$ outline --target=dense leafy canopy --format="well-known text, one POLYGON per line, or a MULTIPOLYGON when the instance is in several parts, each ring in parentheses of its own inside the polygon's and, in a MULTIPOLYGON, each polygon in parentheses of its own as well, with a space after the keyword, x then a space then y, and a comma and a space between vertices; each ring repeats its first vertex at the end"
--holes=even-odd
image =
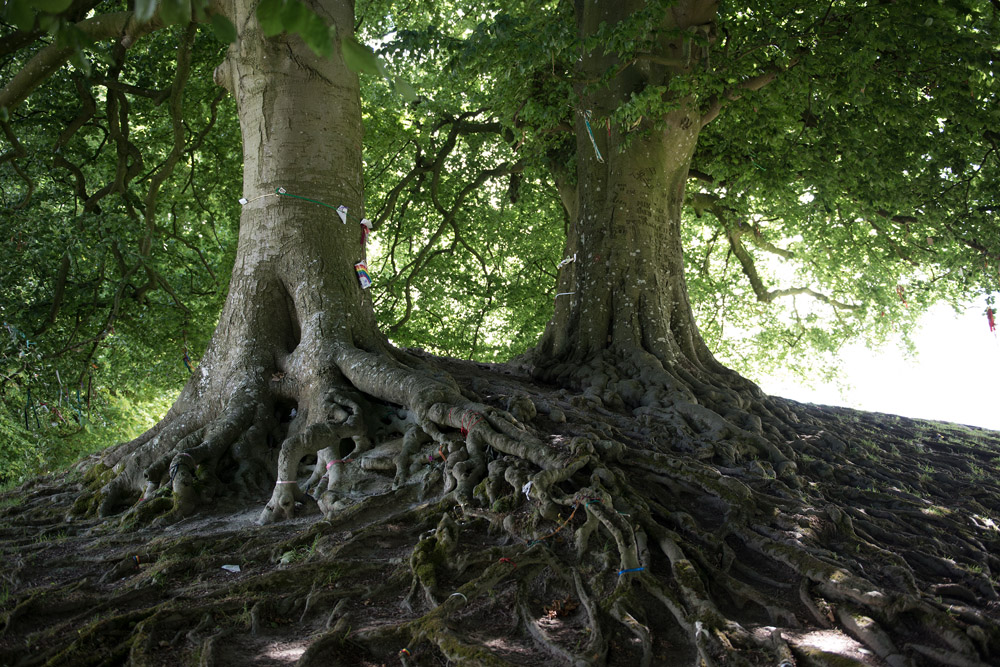
MULTIPOLYGON (((743 248, 757 263, 766 289, 800 286, 813 288, 852 308, 825 307, 801 298, 782 309, 786 330, 768 326, 754 346, 773 347, 775 334, 787 350, 803 337, 821 350, 834 350, 847 337, 861 336, 878 341, 891 332, 905 331, 928 306, 939 299, 956 301, 996 291, 999 265, 996 229, 997 124, 996 9, 984 3, 883 4, 841 8, 835 5, 790 11, 777 23, 761 19, 763 11, 739 13, 720 25, 720 34, 734 36, 720 51, 716 65, 730 83, 774 67, 784 68, 772 83, 733 102, 703 133, 694 167, 714 179, 699 189, 720 199, 706 220, 717 228, 736 225, 738 238, 729 244, 732 262, 753 282, 751 265, 740 256, 743 248), (766 255, 788 261, 765 263, 766 255), (769 244, 795 254, 789 258, 769 244)), ((729 300, 730 307, 746 309, 749 300, 729 300)), ((750 291, 743 279, 729 294, 750 291)))
MULTIPOLYGON (((723 5, 717 26, 689 34, 690 75, 672 81, 671 91, 645 87, 623 106, 592 115, 592 131, 633 128, 641 118, 662 116, 681 94, 695 95, 707 120, 693 163, 690 215, 685 228, 689 286, 702 331, 720 357, 746 375, 782 364, 806 374, 832 369, 831 358, 845 341, 861 338, 875 345, 898 333, 905 336, 929 305, 943 299, 955 303, 993 293, 1000 275, 1000 247, 996 231, 997 151, 996 8, 988 3, 841 3, 723 5)), ((444 21, 439 11, 387 13, 371 37, 388 40, 384 49, 398 66, 413 66, 428 91, 423 113, 445 115, 484 109, 503 127, 494 144, 514 147, 521 160, 549 172, 554 182, 573 179, 572 123, 584 91, 603 84, 580 76, 579 54, 591 50, 619 54, 607 77, 623 67, 653 59, 644 40, 651 22, 671 3, 651 3, 623 24, 602 30, 587 44, 576 38, 569 2, 481 3, 444 21)))
MULTIPOLYGON (((591 51, 616 55, 614 68, 652 60, 643 37, 670 3, 652 2, 625 22, 580 43, 568 2, 359 2, 360 40, 374 46, 388 66, 359 42, 343 39, 345 58, 364 75, 368 216, 377 223, 373 244, 376 305, 384 329, 397 344, 490 361, 507 358, 531 346, 550 314, 567 212, 559 198, 574 186, 573 116, 590 110, 592 131, 630 130, 642 119, 658 118, 682 95, 694 96, 706 118, 694 161, 685 234, 690 295, 706 340, 726 363, 750 375, 778 365, 821 373, 845 340, 877 341, 908 330, 931 303, 989 296, 999 287, 1000 239, 996 222, 1000 110, 996 72, 998 9, 988 2, 722 4, 717 24, 684 35, 686 73, 664 91, 649 85, 618 109, 581 110, 581 92, 602 82, 583 78, 577 70, 580 54, 591 51)), ((54 45, 73 49, 73 64, 58 70, 24 102, 3 112, 4 147, 0 152, 0 316, 3 320, 0 437, 14 445, 0 454, 0 476, 16 476, 25 454, 43 466, 52 463, 57 442, 94 422, 125 424, 129 407, 146 403, 182 382, 208 339, 227 286, 240 196, 239 133, 231 104, 212 84, 212 71, 234 34, 232 25, 200 3, 137 1, 135 12, 169 27, 128 45, 90 39, 84 25, 91 12, 126 11, 125 2, 6 2, 3 15, 0 78, 10 82, 38 51, 54 45), (197 30, 184 27, 188 14, 204 23, 197 30)), ((333 47, 329 30, 301 1, 266 0, 257 10, 267 33, 296 32, 319 54, 333 47)))
MULTIPOLYGON (((212 85, 211 72, 222 45, 208 33, 172 29, 147 36, 143 48, 126 59, 95 44, 89 73, 78 67, 61 69, 14 111, 4 129, 11 146, 0 174, 0 195, 3 199, 0 317, 3 321, 2 376, 5 411, 1 422, 5 443, 0 465, 9 477, 25 472, 18 462, 28 459, 44 468, 79 454, 65 443, 82 440, 90 447, 106 445, 108 436, 121 438, 147 423, 188 372, 184 362, 207 344, 227 285, 235 239, 240 178, 238 128, 229 102, 212 85), (178 56, 191 62, 190 73, 178 69, 178 56)), ((22 66, 31 53, 8 54, 4 78, 22 66)))

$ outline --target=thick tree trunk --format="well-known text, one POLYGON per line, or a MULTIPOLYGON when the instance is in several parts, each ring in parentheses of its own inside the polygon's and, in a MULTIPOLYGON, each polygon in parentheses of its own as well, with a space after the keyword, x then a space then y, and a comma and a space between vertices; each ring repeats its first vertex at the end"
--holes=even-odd
MULTIPOLYGON (((368 442, 359 390, 408 406, 416 394, 434 395, 433 387, 386 380, 405 358, 392 349, 376 325, 369 294, 361 285, 354 265, 365 257, 360 224, 363 208, 361 149, 362 128, 357 76, 346 67, 337 48, 333 57, 320 59, 297 37, 284 35, 269 39, 260 32, 253 3, 235 2, 229 12, 241 35, 214 77, 236 97, 243 141, 244 197, 237 254, 229 292, 216 332, 197 370, 162 423, 143 436, 106 455, 105 462, 115 466, 115 479, 105 489, 101 512, 116 512, 143 489, 143 500, 169 483, 177 510, 184 514, 217 491, 203 481, 220 476, 232 490, 258 492, 278 482, 265 521, 279 503, 290 516, 292 504, 305 496, 293 484, 302 455, 332 447, 326 458, 342 458, 345 452, 368 442), (348 208, 346 223, 334 209, 340 205, 348 208)), ((337 0, 322 0, 313 9, 342 35, 353 33, 353 3, 337 0)))
MULTIPOLYGON (((606 85, 581 87, 581 105, 576 116, 577 192, 564 257, 577 259, 565 265, 560 273, 553 317, 535 353, 534 361, 545 375, 558 377, 570 374, 591 360, 611 358, 626 365, 630 374, 650 363, 696 375, 727 372, 713 358, 700 336, 690 307, 684 276, 680 229, 685 183, 702 122, 693 98, 663 95, 671 110, 659 118, 643 118, 627 131, 609 120, 612 113, 636 94, 657 85, 666 91, 672 76, 697 64, 699 49, 687 35, 714 20, 715 2, 682 2, 667 11, 658 29, 656 57, 628 64, 595 49, 582 62, 582 78, 597 82, 610 71, 618 72, 606 85)), ((643 8, 645 2, 617 3, 577 3, 580 39, 591 37, 602 23, 615 27, 643 8)))
MULTIPOLYGON (((255 501, 270 488, 271 496, 259 517, 263 523, 292 516, 297 504, 316 505, 329 515, 370 494, 371 488, 354 493, 372 480, 356 461, 378 443, 397 471, 391 488, 419 495, 432 487, 466 502, 486 471, 486 448, 518 457, 545 471, 564 465, 563 454, 531 438, 505 414, 464 397, 452 379, 391 345, 377 327, 369 294, 360 284, 354 265, 365 257, 362 236, 361 119, 357 77, 344 66, 338 44, 331 58, 318 58, 296 37, 265 38, 257 25, 253 3, 236 2, 230 14, 241 35, 214 76, 236 96, 244 151, 244 199, 238 249, 229 293, 216 331, 199 367, 165 418, 147 433, 106 453, 101 462, 112 468, 99 492, 76 503, 74 513, 114 514, 132 505, 124 520, 180 517, 218 496, 248 496, 255 501), (447 474, 426 465, 426 456, 416 450, 434 440, 447 474), (318 455, 312 470, 299 471, 304 457, 318 455), (305 493, 320 479, 316 499, 305 493), (348 207, 346 223, 334 208, 348 207)), ((343 36, 353 32, 352 2, 323 0, 312 7, 343 36)))
POLYGON ((578 131, 579 212, 569 229, 565 256, 577 258, 561 270, 554 316, 542 342, 543 354, 554 359, 578 362, 607 350, 643 348, 669 364, 682 356, 698 363, 706 352, 693 321, 684 281, 680 226, 685 181, 697 131, 690 114, 678 113, 668 119, 669 130, 645 133, 630 140, 613 130, 609 139, 599 132, 603 163, 597 159, 581 116, 578 131))

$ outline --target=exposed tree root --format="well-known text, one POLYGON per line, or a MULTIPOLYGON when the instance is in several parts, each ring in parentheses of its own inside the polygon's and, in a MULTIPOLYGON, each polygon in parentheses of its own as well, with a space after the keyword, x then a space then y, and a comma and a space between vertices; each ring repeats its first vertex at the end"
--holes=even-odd
POLYGON ((0 664, 247 664, 264 656, 300 664, 506 665, 601 664, 796 665, 838 654, 854 664, 983 666, 1000 660, 1000 530, 1000 434, 739 394, 741 413, 720 414, 729 394, 721 389, 711 407, 694 392, 642 403, 540 387, 513 375, 442 360, 458 383, 430 372, 419 360, 343 349, 324 389, 295 402, 281 389, 249 409, 185 418, 185 427, 168 424, 112 464, 37 483, 5 496, 0 534, 4 558, 0 664), (118 524, 93 516, 139 499, 118 524), (823 635, 855 649, 833 649, 813 638, 823 635), (59 520, 76 503, 72 522, 59 520))

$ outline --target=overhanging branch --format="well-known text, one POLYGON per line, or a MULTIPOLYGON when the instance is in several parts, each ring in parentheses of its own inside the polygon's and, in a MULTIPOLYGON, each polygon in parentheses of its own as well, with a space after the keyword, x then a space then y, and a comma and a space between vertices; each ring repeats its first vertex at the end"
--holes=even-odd
POLYGON ((862 306, 845 303, 806 287, 799 287, 783 289, 767 290, 756 269, 753 260, 740 239, 741 233, 733 229, 728 229, 727 234, 734 255, 740 263, 744 274, 746 275, 759 302, 764 303, 772 303, 776 298, 806 294, 836 308, 846 310, 857 310, 862 306))
MULTIPOLYGON (((53 44, 40 50, 0 91, 0 106, 11 110, 25 100, 31 92, 68 61, 76 49, 53 44)), ((96 41, 120 37, 122 45, 128 48, 139 38, 163 27, 163 22, 156 16, 148 22, 140 23, 134 19, 134 12, 119 12, 97 16, 78 22, 75 26, 89 39, 96 41)))
MULTIPOLYGON (((448 160, 457 146, 459 137, 476 134, 502 134, 503 129, 500 123, 469 121, 470 113, 456 118, 446 118, 436 125, 435 130, 450 125, 447 135, 431 159, 425 159, 418 144, 414 166, 387 195, 375 218, 377 228, 393 214, 402 195, 408 189, 409 194, 400 206, 405 207, 422 187, 422 182, 429 178, 429 197, 431 205, 442 221, 414 257, 402 267, 386 283, 387 288, 403 278, 402 289, 406 303, 405 311, 400 319, 388 327, 388 333, 395 333, 409 320, 413 309, 411 287, 414 280, 433 258, 445 253, 452 253, 459 244, 476 258, 488 278, 488 268, 485 259, 464 237, 458 224, 458 216, 468 197, 488 181, 523 171, 527 164, 526 160, 502 163, 492 168, 482 170, 459 189, 450 202, 443 202, 441 196, 442 177, 448 160), (447 248, 433 249, 448 227, 453 231, 453 239, 447 248)), ((389 253, 389 259, 395 265, 395 240, 389 253)))
MULTIPOLYGON (((844 303, 807 287, 768 290, 756 269, 754 261, 741 239, 744 233, 729 221, 718 197, 714 195, 703 193, 692 194, 690 203, 699 217, 703 212, 708 211, 721 223, 727 237, 732 253, 738 260, 759 302, 764 303, 772 303, 776 298, 806 294, 838 309, 857 310, 861 306, 844 303)), ((764 240, 758 233, 754 232, 751 236, 752 241, 757 247, 790 260, 795 256, 794 252, 780 248, 764 240)))

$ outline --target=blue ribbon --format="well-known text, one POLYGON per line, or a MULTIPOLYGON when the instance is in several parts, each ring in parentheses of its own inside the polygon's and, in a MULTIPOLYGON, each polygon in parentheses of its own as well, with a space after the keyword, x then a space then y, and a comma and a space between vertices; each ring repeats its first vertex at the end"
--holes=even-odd
POLYGON ((587 110, 581 113, 584 118, 587 131, 595 151, 596 157, 600 163, 604 163, 604 160, 600 152, 589 121, 591 114, 591 110, 587 110))

